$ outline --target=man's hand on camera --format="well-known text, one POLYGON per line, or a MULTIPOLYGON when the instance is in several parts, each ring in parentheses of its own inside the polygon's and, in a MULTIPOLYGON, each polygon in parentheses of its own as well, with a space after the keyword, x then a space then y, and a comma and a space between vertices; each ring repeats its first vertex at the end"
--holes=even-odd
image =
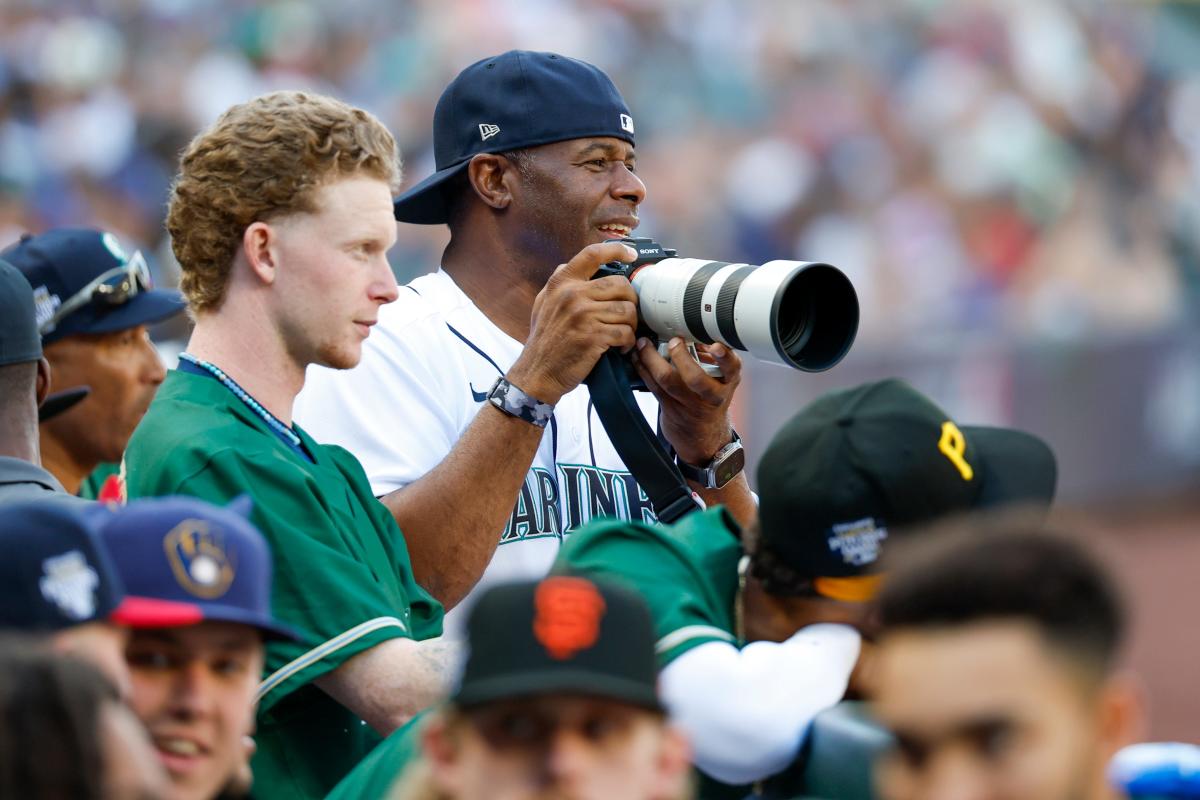
POLYGON ((668 343, 669 360, 662 357, 647 339, 638 340, 634 361, 639 375, 660 402, 663 432, 683 461, 698 466, 708 463, 718 451, 732 440, 732 429, 729 418, 729 407, 741 376, 742 362, 738 355, 725 345, 719 343, 709 346, 697 343, 696 348, 703 358, 705 353, 720 367, 722 374, 720 378, 709 376, 691 356, 685 343, 678 337, 668 343))
POLYGON ((579 385, 608 348, 617 346, 626 353, 634 347, 637 321, 637 295, 626 277, 611 276, 590 280, 602 264, 613 261, 632 262, 637 255, 633 248, 618 242, 589 245, 568 262, 558 267, 534 300, 530 333, 522 353, 507 374, 508 380, 527 394, 542 402, 552 404, 579 385))

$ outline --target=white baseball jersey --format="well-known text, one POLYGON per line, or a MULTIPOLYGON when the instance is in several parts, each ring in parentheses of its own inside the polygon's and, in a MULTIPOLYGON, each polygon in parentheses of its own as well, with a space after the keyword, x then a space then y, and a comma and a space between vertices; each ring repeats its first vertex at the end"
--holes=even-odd
MULTIPOLYGON (((419 479, 441 462, 482 408, 491 385, 512 366, 524 347, 493 324, 442 270, 401 286, 399 300, 380 309, 379 321, 364 344, 362 362, 352 370, 341 371, 312 366, 294 408, 295 420, 320 442, 342 445, 360 460, 378 497, 419 479)), ((654 521, 652 506, 615 451, 595 411, 587 387, 582 384, 559 400, 505 528, 497 533, 500 547, 471 596, 446 616, 446 635, 458 639, 462 634, 461 613, 482 588, 496 582, 539 578, 547 574, 565 534, 598 516, 654 521)), ((658 402, 649 392, 636 392, 637 399, 652 428, 657 426, 658 402)))

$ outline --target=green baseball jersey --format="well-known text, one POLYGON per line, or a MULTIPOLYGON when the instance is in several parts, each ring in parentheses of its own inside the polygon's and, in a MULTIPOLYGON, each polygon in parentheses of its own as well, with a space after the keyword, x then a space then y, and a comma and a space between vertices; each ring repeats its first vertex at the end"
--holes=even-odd
POLYGON ((739 526, 722 506, 700 513, 692 513, 670 527, 607 519, 588 524, 567 538, 555 562, 554 570, 610 579, 627 584, 642 595, 648 605, 656 628, 656 650, 660 668, 694 647, 709 641, 736 642, 734 608, 738 582, 738 564, 742 554, 739 526))
POLYGON ((270 430, 267 423, 218 381, 205 375, 171 371, 127 447, 124 465, 128 498, 184 493, 223 505, 243 493, 254 499, 253 520, 270 544, 274 563, 272 604, 273 616, 305 633, 300 642, 270 642, 266 649, 265 678, 258 691, 257 752, 253 760, 256 799, 322 797, 381 740, 362 720, 315 686, 313 680, 335 669, 352 656, 394 637, 425 639, 441 634, 442 607, 415 582, 402 534, 388 510, 374 497, 358 460, 341 448, 317 445, 302 429, 294 429, 316 462, 312 464, 270 430))
POLYGON ((388 736, 332 790, 325 800, 363 800, 367 798, 386 798, 406 767, 420 756, 421 748, 420 729, 431 710, 426 710, 417 715, 406 724, 388 736))

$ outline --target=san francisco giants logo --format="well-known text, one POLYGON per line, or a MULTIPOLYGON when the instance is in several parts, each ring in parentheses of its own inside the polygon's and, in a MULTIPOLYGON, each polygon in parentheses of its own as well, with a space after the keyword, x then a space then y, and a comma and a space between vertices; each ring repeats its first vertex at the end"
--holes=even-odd
POLYGON ((605 602, 595 585, 585 579, 570 577, 553 577, 545 580, 537 587, 534 598, 536 614, 533 625, 534 635, 554 659, 564 660, 572 657, 579 651, 592 647, 599 638, 600 621, 605 611, 605 602))
POLYGON ((972 467, 965 459, 966 440, 960 429, 951 420, 943 423, 941 436, 938 446, 939 451, 957 468, 965 481, 972 481, 974 473, 972 467))

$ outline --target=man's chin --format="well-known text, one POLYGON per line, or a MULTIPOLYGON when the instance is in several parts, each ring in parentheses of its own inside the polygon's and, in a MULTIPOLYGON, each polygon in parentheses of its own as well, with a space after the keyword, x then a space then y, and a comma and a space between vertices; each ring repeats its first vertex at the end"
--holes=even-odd
POLYGON ((361 345, 323 349, 319 354, 318 364, 332 369, 345 370, 353 368, 361 362, 362 350, 361 345))

